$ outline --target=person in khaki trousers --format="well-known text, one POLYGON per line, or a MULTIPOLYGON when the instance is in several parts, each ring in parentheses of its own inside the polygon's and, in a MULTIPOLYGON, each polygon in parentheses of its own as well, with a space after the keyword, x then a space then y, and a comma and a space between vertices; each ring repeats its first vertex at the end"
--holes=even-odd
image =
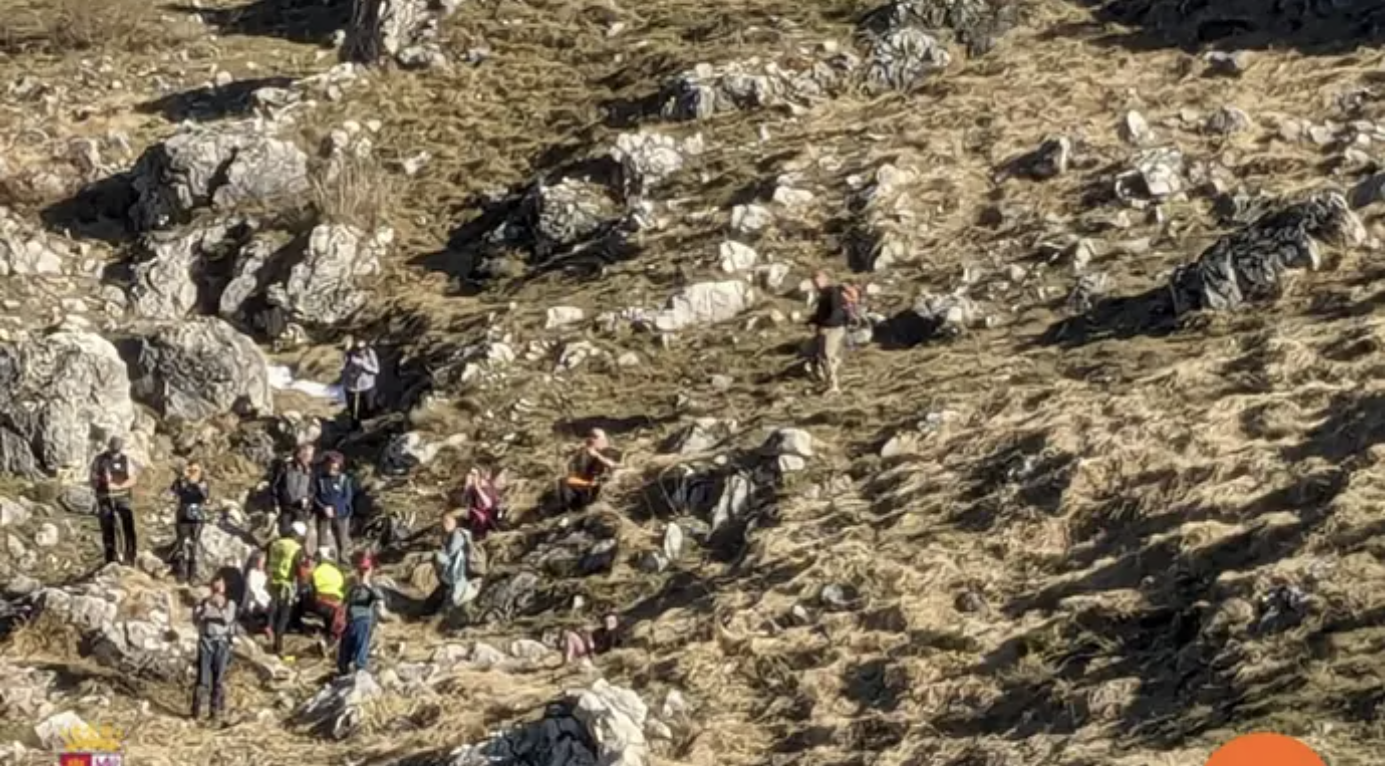
POLYGON ((815 350, 813 365, 813 372, 827 384, 827 393, 836 394, 840 392, 839 375, 848 326, 850 320, 846 286, 833 285, 825 271, 817 271, 813 278, 813 284, 818 292, 816 307, 810 323, 816 327, 815 350))

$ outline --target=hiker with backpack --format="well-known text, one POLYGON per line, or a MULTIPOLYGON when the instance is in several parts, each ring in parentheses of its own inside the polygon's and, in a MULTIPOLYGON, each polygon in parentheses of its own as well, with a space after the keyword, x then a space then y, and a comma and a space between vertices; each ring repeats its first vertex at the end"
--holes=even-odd
POLYGON ((434 564, 438 585, 426 601, 424 607, 424 614, 435 614, 444 609, 460 606, 465 599, 468 589, 468 576, 484 569, 484 563, 476 559, 484 558, 480 548, 476 546, 470 533, 459 525, 458 514, 449 512, 443 515, 441 522, 444 539, 442 547, 434 556, 434 564))
POLYGON ((608 474, 619 467, 619 460, 611 446, 606 433, 601 428, 593 428, 570 461, 567 475, 559 484, 558 495, 562 511, 574 512, 583 510, 597 499, 602 484, 608 474))
POLYGON ((826 273, 821 270, 815 273, 812 282, 817 292, 815 311, 809 322, 816 328, 814 357, 811 370, 827 385, 826 392, 830 394, 840 393, 839 374, 849 326, 860 321, 860 294, 856 287, 848 284, 834 285, 826 273))

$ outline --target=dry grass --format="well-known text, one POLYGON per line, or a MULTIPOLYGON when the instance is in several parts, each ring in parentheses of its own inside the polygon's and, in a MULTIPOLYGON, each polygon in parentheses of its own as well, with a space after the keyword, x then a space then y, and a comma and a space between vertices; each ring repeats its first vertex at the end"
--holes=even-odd
POLYGON ((59 55, 71 52, 145 53, 163 50, 191 41, 197 33, 197 26, 188 21, 173 26, 160 21, 158 6, 141 0, 15 0, 7 5, 0 20, 0 54, 21 55, 36 53, 59 55))
MULTIPOLYGON (((1193 57, 1174 49, 1134 50, 1102 43, 1084 11, 1059 1, 1035 3, 1030 22, 985 60, 958 63, 945 79, 912 96, 844 96, 792 114, 777 109, 726 115, 695 125, 649 125, 675 135, 703 132, 709 151, 659 193, 669 225, 636 237, 637 256, 593 275, 553 273, 505 281, 477 297, 454 296, 415 258, 442 248, 480 193, 513 187, 609 143, 623 127, 605 121, 602 102, 647 97, 663 78, 698 62, 786 54, 829 37, 846 40, 848 7, 747 0, 721 5, 663 0, 626 11, 560 3, 465 5, 449 28, 452 48, 490 47, 486 63, 427 73, 388 72, 315 116, 323 130, 378 117, 377 164, 348 165, 339 185, 319 185, 313 204, 324 217, 369 226, 385 222, 402 232, 401 250, 376 288, 376 314, 361 328, 418 353, 474 342, 487 327, 511 334, 520 358, 504 385, 456 391, 410 413, 409 426, 434 436, 467 433, 469 446, 378 492, 387 507, 429 517, 474 456, 495 455, 516 479, 511 504, 526 510, 553 479, 574 423, 602 416, 632 465, 607 492, 624 554, 611 574, 563 584, 564 595, 638 616, 635 645, 602 661, 603 672, 654 700, 676 687, 702 706, 660 758, 688 764, 851 763, 1198 765, 1230 733, 1269 727, 1302 737, 1335 763, 1363 762, 1380 750, 1382 309, 1379 253, 1334 251, 1337 269, 1300 277, 1281 302, 1152 334, 1117 335, 1067 346, 1044 342, 1073 279, 1065 264, 1035 267, 1036 244, 1056 234, 1091 231, 1102 240, 1151 239, 1148 253, 1096 258, 1121 297, 1149 290, 1221 232, 1199 197, 1166 210, 1177 225, 1159 226, 1134 213, 1124 229, 1101 229, 1116 207, 1084 198, 1133 152, 1113 130, 1124 109, 1141 110, 1164 142, 1225 167, 1236 181, 1286 195, 1325 183, 1323 150, 1275 137, 1281 115, 1321 121, 1338 91, 1368 83, 1370 105, 1381 106, 1379 51, 1315 57, 1274 50, 1238 80, 1186 76, 1193 57), (846 398, 820 401, 793 371, 800 326, 773 320, 804 308, 793 296, 766 295, 748 319, 661 345, 638 333, 540 330, 544 309, 559 302, 598 311, 660 302, 685 282, 721 277, 715 258, 730 204, 766 194, 765 181, 794 172, 816 198, 754 243, 762 256, 791 266, 791 285, 815 267, 842 263, 834 228, 844 219, 850 179, 888 162, 919 171, 908 195, 924 257, 868 278, 882 289, 872 304, 889 314, 921 291, 956 287, 966 267, 984 274, 975 291, 999 325, 917 350, 860 349, 848 357, 846 398), (808 427, 820 445, 812 472, 791 478, 739 557, 729 561, 701 548, 659 577, 638 572, 626 556, 655 547, 664 528, 642 493, 662 438, 699 413, 737 419, 744 447, 778 424, 808 427), (1049 183, 991 182, 994 166, 1056 132, 1082 139, 1079 166, 1049 183), (1310 596, 1304 621, 1280 632, 1257 632, 1258 601, 1277 585, 1296 585, 1310 596), (1185 108, 1204 114, 1227 103, 1248 111, 1257 125, 1244 136, 1219 137, 1167 123, 1185 108), (578 339, 644 359, 636 368, 595 361, 573 372, 553 373, 557 346, 578 339), (950 415, 905 458, 877 458, 880 442, 945 410, 950 415), (831 582, 854 587, 861 602, 846 613, 819 610, 817 592, 831 582), (382 169, 426 149, 434 158, 411 180, 382 169), (554 352, 533 361, 522 358, 532 339, 553 340, 554 352), (981 210, 1000 208, 1001 226, 978 225, 981 210), (726 392, 708 384, 714 372, 734 377, 726 392), (1025 264, 1025 282, 1010 284, 1008 265, 1025 264), (814 612, 812 625, 800 625, 794 606, 814 612)), ((248 742, 264 747, 258 763, 387 758, 462 742, 497 724, 521 718, 577 680, 559 673, 463 673, 432 691, 392 696, 372 708, 368 729, 350 745, 323 744, 270 718, 212 736, 168 715, 144 715, 125 697, 99 714, 142 723, 130 752, 142 763, 234 762, 248 742)), ((388 624, 379 640, 383 664, 422 659, 442 640, 506 640, 582 620, 565 613, 448 637, 416 624, 388 624)), ((237 670, 236 707, 268 710, 278 692, 306 698, 321 666, 307 661, 294 683, 267 689, 237 670)), ((496 539, 495 550, 520 553, 557 523, 538 520, 496 539)), ((335 357, 320 348, 305 355, 306 369, 332 371, 335 357)), ((44 646, 22 638, 6 655, 44 657, 44 646)), ((252 483, 253 466, 228 461, 236 488, 252 483)), ((1373 238, 1383 238, 1380 206, 1365 212, 1373 238)))

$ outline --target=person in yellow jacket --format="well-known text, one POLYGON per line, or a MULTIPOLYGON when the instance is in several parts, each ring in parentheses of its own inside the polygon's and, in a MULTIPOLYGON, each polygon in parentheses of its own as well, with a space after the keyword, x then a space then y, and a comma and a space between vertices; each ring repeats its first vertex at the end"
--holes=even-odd
POLYGON ((334 559, 333 548, 326 546, 319 548, 315 565, 311 575, 311 587, 312 595, 310 611, 323 621, 325 635, 334 642, 340 638, 341 633, 345 626, 339 614, 345 597, 346 585, 346 577, 334 559))
POLYGON ((293 618, 299 599, 299 586, 302 580, 302 570, 305 559, 303 544, 307 531, 306 524, 296 520, 290 526, 287 533, 270 544, 268 551, 268 565, 269 585, 272 601, 271 609, 272 651, 276 654, 282 653, 284 635, 287 631, 293 618))

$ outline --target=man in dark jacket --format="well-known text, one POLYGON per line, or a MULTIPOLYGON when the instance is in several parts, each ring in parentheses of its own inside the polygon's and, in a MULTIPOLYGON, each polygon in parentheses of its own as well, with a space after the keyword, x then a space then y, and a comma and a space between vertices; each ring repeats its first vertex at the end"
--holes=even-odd
POLYGON ((274 493, 280 511, 278 521, 278 532, 282 537, 294 522, 302 522, 306 525, 308 515, 312 508, 314 492, 314 471, 313 464, 315 449, 310 443, 299 446, 294 453, 293 459, 286 463, 275 478, 274 493))
POLYGON ((329 452, 324 462, 323 472, 316 477, 314 497, 318 547, 330 547, 329 539, 334 539, 337 561, 347 561, 350 545, 350 522, 353 512, 355 489, 349 476, 343 473, 344 458, 338 453, 329 452))
POLYGON ((124 440, 114 436, 108 441, 108 449, 97 456, 91 467, 90 482, 95 491, 106 561, 110 563, 120 560, 117 548, 117 528, 124 541, 124 564, 134 566, 137 548, 136 530, 131 502, 133 489, 136 483, 136 471, 133 461, 123 452, 124 440))
POLYGON ((844 286, 833 285, 825 272, 819 271, 813 276, 813 283, 818 292, 817 302, 810 323, 816 327, 814 369, 817 375, 827 383, 828 393, 835 394, 840 393, 838 373, 841 362, 849 321, 849 313, 844 286))
POLYGON ((210 696, 210 714, 214 721, 219 720, 224 712, 225 700, 225 677, 231 654, 231 644, 236 627, 236 604, 226 597, 224 581, 219 577, 211 583, 211 595, 198 606, 194 613, 194 621, 199 630, 197 680, 192 703, 192 717, 197 720, 210 696))

